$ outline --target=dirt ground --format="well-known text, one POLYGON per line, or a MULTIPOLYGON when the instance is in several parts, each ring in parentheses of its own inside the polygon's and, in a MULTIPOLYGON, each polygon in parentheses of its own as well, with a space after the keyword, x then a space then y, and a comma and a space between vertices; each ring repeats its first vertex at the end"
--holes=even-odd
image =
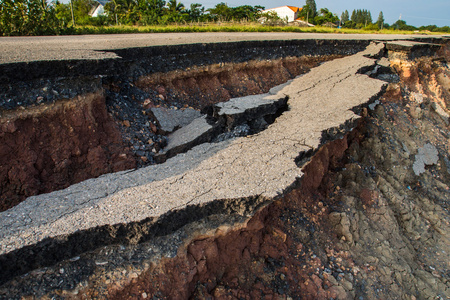
POLYGON ((128 286, 115 292, 115 299, 328 299, 450 299, 450 235, 449 231, 450 169, 450 148, 448 114, 450 102, 450 70, 444 59, 421 58, 414 61, 392 60, 391 64, 400 78, 400 82, 390 84, 385 94, 367 109, 362 110, 363 117, 357 128, 343 139, 332 142, 319 151, 304 169, 306 175, 296 189, 261 211, 243 228, 224 235, 197 239, 187 246, 185 251, 175 258, 166 260, 131 281, 128 286), (420 149, 429 143, 438 161, 424 164, 423 172, 417 171, 420 149))
POLYGON ((391 58, 391 65, 399 79, 390 83, 385 93, 370 106, 361 110, 361 118, 356 128, 344 137, 324 145, 303 169, 305 174, 289 193, 257 212, 250 220, 229 230, 215 230, 216 234, 202 234, 175 250, 175 255, 163 254, 166 258, 148 263, 143 257, 148 257, 151 247, 139 244, 131 251, 132 246, 115 245, 55 266, 30 272, 30 276, 37 280, 32 287, 28 277, 16 278, 12 285, 16 290, 38 288, 43 281, 54 282, 55 289, 46 298, 104 299, 263 299, 450 299, 450 293, 450 147, 449 124, 450 90, 450 50, 448 46, 434 58, 423 57, 413 61, 391 58), (110 257, 114 254, 127 261, 127 266, 117 261, 117 266, 108 266, 101 262, 99 253, 110 257), (66 291, 57 290, 60 279, 70 272, 76 273, 79 278, 72 276, 66 291))

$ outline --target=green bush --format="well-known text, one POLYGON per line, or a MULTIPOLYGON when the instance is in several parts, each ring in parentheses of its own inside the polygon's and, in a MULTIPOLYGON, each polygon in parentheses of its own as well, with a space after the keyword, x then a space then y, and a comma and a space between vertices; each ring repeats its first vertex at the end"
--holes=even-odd
POLYGON ((0 3, 0 32, 2 36, 27 35, 54 35, 64 33, 67 28, 57 17, 57 13, 53 4, 48 5, 45 1, 37 0, 2 0, 0 3))

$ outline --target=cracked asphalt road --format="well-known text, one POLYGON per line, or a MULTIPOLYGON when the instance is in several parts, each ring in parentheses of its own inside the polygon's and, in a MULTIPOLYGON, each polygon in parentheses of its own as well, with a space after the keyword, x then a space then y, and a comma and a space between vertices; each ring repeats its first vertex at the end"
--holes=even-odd
POLYGON ((135 34, 98 35, 76 36, 26 37, 0 37, 0 64, 24 62, 55 60, 69 60, 119 58, 112 50, 139 47, 189 44, 196 43, 212 43, 265 40, 307 40, 316 39, 325 40, 329 39, 344 40, 401 40, 415 38, 423 38, 423 35, 394 35, 352 34, 285 33, 256 33, 244 32, 238 33, 219 32, 215 33, 169 33, 135 34))
POLYGON ((63 190, 30 198, 17 206, 0 214, 0 254, 4 254, 41 241, 46 238, 72 234, 77 231, 109 224, 127 223, 160 216, 170 211, 190 205, 197 205, 223 199, 240 199, 250 197, 274 199, 303 175, 295 161, 299 154, 320 147, 323 132, 359 118, 351 109, 368 102, 381 92, 386 83, 357 73, 361 69, 376 65, 376 60, 366 56, 377 54, 384 48, 383 44, 372 44, 366 51, 344 58, 325 63, 295 80, 272 97, 289 97, 289 111, 285 112, 266 130, 255 135, 215 144, 203 144, 185 154, 169 159, 166 163, 133 171, 107 175, 86 181, 63 190))

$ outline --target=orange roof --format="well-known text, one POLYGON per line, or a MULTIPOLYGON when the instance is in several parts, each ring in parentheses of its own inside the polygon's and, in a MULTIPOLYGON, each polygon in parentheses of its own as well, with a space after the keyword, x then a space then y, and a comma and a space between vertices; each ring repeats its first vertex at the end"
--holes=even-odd
POLYGON ((295 12, 299 12, 302 8, 291 6, 286 6, 289 8, 293 11, 295 12))
POLYGON ((264 10, 266 11, 273 10, 278 8, 287 7, 291 9, 292 11, 297 12, 301 11, 303 9, 299 7, 289 6, 279 6, 281 7, 277 7, 264 10))

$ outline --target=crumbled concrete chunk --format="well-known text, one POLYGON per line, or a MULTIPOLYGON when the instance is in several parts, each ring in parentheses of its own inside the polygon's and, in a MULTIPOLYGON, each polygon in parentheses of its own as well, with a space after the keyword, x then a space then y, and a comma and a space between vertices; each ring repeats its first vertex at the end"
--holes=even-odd
POLYGON ((159 154, 156 158, 160 161, 165 161, 165 159, 169 158, 179 153, 185 152, 190 149, 195 145, 205 142, 209 142, 213 138, 214 127, 207 122, 207 116, 203 116, 195 119, 192 122, 169 135, 168 139, 168 143, 163 153, 159 154))
POLYGON ((200 117, 201 113, 197 110, 186 108, 188 109, 182 109, 178 110, 159 107, 157 108, 152 108, 151 111, 155 118, 158 123, 159 123, 161 131, 164 133, 170 133, 181 127, 185 126, 192 122, 195 119, 200 117))
POLYGON ((228 129, 231 129, 239 124, 242 124, 248 121, 257 119, 267 115, 271 115, 277 112, 278 109, 286 105, 287 101, 286 97, 271 96, 268 94, 262 94, 258 95, 252 95, 244 97, 234 98, 226 102, 222 102, 215 105, 214 109, 215 111, 214 116, 225 124, 228 129))
POLYGON ((413 165, 414 174, 419 175, 425 172, 425 165, 433 165, 437 163, 438 159, 438 151, 435 146, 429 143, 418 149, 418 153, 415 157, 415 161, 413 165))
POLYGON ((449 115, 438 103, 432 102, 431 106, 432 106, 434 110, 443 120, 446 124, 448 126, 450 122, 450 117, 449 115))

